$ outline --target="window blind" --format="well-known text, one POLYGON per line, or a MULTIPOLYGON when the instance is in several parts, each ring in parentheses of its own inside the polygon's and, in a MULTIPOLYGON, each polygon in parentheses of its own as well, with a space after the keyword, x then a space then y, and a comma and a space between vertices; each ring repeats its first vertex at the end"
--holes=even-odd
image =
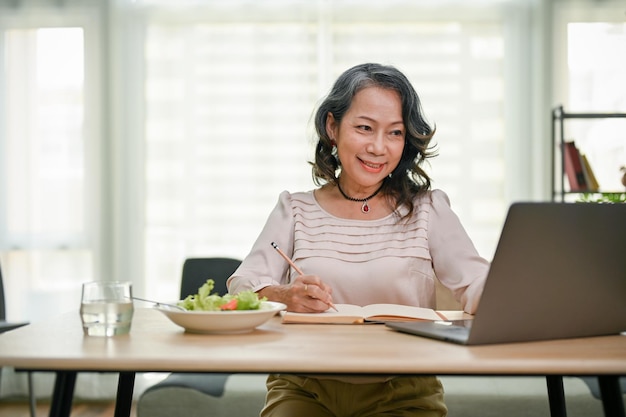
POLYGON ((368 2, 359 7, 358 17, 322 1, 323 7, 298 13, 285 12, 277 18, 254 17, 242 9, 237 17, 218 8, 196 9, 193 16, 173 13, 151 15, 147 20, 146 38, 145 145, 145 275, 155 296, 176 293, 179 271, 185 256, 245 256, 282 190, 296 191, 313 189, 309 164, 313 152, 310 118, 316 105, 338 75, 353 64, 369 61, 395 65, 407 74, 420 94, 427 118, 437 127, 436 141, 440 156, 432 160, 431 173, 436 188, 444 188, 480 250, 488 257, 500 230, 504 202, 503 141, 503 43, 502 22, 497 19, 468 22, 454 19, 427 21, 421 13, 407 16, 404 3, 391 5, 380 17, 380 7, 368 2), (204 10, 209 21, 197 16, 204 10), (388 18, 395 13, 402 21, 388 18))

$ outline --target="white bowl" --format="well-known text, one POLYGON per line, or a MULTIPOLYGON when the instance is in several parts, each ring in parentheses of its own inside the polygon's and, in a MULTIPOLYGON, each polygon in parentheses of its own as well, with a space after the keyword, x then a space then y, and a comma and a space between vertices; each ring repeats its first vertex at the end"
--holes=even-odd
POLYGON ((163 313, 174 323, 184 328, 186 332, 194 333, 213 334, 222 334, 245 333, 250 332, 258 326, 264 323, 279 312, 286 309, 286 305, 276 302, 262 301, 260 309, 256 310, 209 311, 181 311, 161 304, 154 307, 163 313))

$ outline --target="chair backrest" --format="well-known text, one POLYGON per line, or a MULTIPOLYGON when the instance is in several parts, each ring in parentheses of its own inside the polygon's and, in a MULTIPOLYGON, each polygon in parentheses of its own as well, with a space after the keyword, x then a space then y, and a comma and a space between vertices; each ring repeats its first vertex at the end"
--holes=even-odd
POLYGON ((184 261, 181 284, 180 299, 183 299, 190 295, 196 294, 201 286, 209 279, 213 279, 214 283, 213 293, 217 293, 223 295, 227 293, 226 281, 241 264, 241 260, 230 258, 215 257, 211 258, 189 258, 184 261))

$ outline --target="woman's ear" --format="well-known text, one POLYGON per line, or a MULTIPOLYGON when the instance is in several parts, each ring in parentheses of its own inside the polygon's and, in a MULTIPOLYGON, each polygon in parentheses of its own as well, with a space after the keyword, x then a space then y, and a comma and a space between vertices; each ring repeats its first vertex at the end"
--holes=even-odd
POLYGON ((326 132, 330 139, 334 142, 336 141, 337 134, 336 133, 337 127, 337 123, 335 119, 333 114, 330 112, 328 112, 326 120, 326 132))

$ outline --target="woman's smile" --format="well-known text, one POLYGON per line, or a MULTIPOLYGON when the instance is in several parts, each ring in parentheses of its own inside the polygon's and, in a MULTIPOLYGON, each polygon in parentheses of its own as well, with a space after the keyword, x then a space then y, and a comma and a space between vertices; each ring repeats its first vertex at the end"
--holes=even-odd
POLYGON ((377 163, 369 162, 357 157, 366 171, 373 173, 379 173, 384 169, 385 165, 385 164, 381 163, 377 163))

